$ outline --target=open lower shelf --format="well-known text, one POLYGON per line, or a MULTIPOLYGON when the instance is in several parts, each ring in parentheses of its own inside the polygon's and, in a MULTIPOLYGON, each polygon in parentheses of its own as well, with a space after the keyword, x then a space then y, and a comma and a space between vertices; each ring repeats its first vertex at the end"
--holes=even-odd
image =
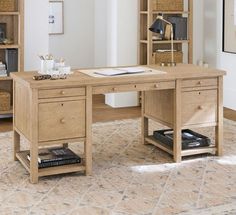
POLYGON ((13 114, 13 108, 11 106, 11 109, 6 111, 0 111, 0 115, 2 115, 13 114))
POLYGON ((0 76, 0 81, 3 80, 11 80, 13 79, 9 76, 0 76))
MULTIPOLYGON (((82 158, 82 163, 74 164, 63 165, 54 167, 44 168, 38 169, 38 176, 46 176, 59 174, 70 173, 74 172, 85 171, 85 165, 83 160, 82 158)), ((17 153, 16 156, 18 160, 19 160, 26 169, 29 173, 30 171, 30 163, 28 159, 27 160, 27 155, 29 152, 29 150, 25 151, 22 151, 17 153)))
MULTIPOLYGON (((208 147, 201 147, 192 149, 182 150, 181 152, 181 156, 187 156, 201 154, 209 153, 211 154, 215 154, 216 150, 216 147, 213 145, 212 145, 208 147)), ((173 155, 173 149, 170 147, 169 147, 163 143, 162 143, 154 138, 154 136, 149 136, 145 138, 145 141, 150 144, 154 145, 166 152, 172 155, 173 155)))

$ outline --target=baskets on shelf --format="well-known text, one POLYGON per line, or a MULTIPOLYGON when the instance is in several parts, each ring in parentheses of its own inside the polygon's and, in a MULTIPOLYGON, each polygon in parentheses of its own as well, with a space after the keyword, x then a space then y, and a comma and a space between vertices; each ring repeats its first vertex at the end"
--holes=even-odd
POLYGON ((2 90, 0 90, 0 111, 6 111, 10 110, 10 93, 2 90))
POLYGON ((11 12, 15 11, 15 0, 0 0, 0 12, 11 12))
MULTIPOLYGON (((165 52, 155 51, 157 52, 153 53, 153 62, 154 64, 165 63, 171 62, 171 51, 163 51, 165 52)), ((177 63, 182 63, 183 61, 183 52, 181 51, 175 51, 174 54, 174 61, 177 63)))
POLYGON ((184 0, 153 0, 153 10, 156 11, 182 11, 184 10, 183 1, 184 0))

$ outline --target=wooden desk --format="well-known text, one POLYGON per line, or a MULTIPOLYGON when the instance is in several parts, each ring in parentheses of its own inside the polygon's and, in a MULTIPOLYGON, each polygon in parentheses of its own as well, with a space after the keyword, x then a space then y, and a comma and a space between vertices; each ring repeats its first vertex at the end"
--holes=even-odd
POLYGON ((180 162, 183 156, 202 153, 212 153, 218 155, 222 155, 223 129, 223 92, 223 79, 224 71, 212 69, 207 69, 190 65, 179 65, 173 68, 152 67, 166 72, 165 74, 138 76, 127 76, 96 78, 77 72, 76 72, 65 80, 53 80, 35 81, 31 78, 37 73, 12 73, 14 84, 14 156, 15 160, 19 160, 30 173, 30 178, 32 183, 37 183, 40 176, 81 171, 85 171, 86 175, 92 174, 92 94, 124 92, 127 91, 142 91, 142 142, 152 144, 173 155, 175 161, 180 162), (84 141, 85 150, 83 163, 42 169, 38 169, 38 148, 57 144, 74 143, 72 142, 84 141), (205 126, 215 126, 216 146, 181 151, 181 129, 188 128, 202 127, 205 126), (148 136, 148 120, 150 119, 157 121, 174 129, 174 145, 173 149, 168 148, 154 140, 152 136, 148 136), (26 137, 30 144, 31 161, 29 162, 26 157, 27 152, 20 150, 20 136, 26 137))

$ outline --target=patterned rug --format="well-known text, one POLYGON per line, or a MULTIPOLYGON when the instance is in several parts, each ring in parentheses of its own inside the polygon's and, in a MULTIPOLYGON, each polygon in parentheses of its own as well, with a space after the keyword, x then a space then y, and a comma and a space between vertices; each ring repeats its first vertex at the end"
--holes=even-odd
MULTIPOLYGON (((140 119, 93 124, 93 176, 86 177, 79 173, 40 178, 39 183, 35 185, 29 184, 29 175, 19 162, 13 162, 12 143, 12 132, 0 134, 0 142, 1 146, 0 155, 0 215, 10 214, 21 215, 27 214, 74 215, 80 214, 85 215, 104 215, 108 214, 119 215, 141 214, 146 215, 159 215, 179 214, 183 215, 202 214, 236 214, 236 123, 228 120, 224 120, 224 157, 204 156, 186 158, 181 164, 175 164, 169 155, 153 146, 140 144, 140 119)), ((196 130, 211 137, 214 132, 213 129, 206 128, 196 130)), ((83 144, 74 144, 70 147, 77 152, 83 152, 83 144)), ((160 125, 152 123, 151 130, 160 128, 160 125)), ((23 149, 28 147, 27 143, 23 143, 23 149)))

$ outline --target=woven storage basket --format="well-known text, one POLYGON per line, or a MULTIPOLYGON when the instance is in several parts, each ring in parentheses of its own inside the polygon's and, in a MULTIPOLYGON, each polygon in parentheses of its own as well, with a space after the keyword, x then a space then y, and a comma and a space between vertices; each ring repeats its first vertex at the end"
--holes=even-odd
POLYGON ((10 110, 10 93, 0 90, 0 111, 6 111, 10 110))
POLYGON ((0 0, 0 12, 10 12, 15 11, 15 0, 0 0))
POLYGON ((153 0, 153 10, 158 11, 182 11, 184 10, 183 1, 184 0, 153 0))
MULTIPOLYGON (((155 64, 164 63, 171 62, 171 53, 170 51, 164 52, 160 52, 156 51, 158 52, 153 53, 153 63, 155 64)), ((175 51, 174 54, 174 61, 177 63, 182 63, 183 61, 183 52, 181 51, 175 51)))

